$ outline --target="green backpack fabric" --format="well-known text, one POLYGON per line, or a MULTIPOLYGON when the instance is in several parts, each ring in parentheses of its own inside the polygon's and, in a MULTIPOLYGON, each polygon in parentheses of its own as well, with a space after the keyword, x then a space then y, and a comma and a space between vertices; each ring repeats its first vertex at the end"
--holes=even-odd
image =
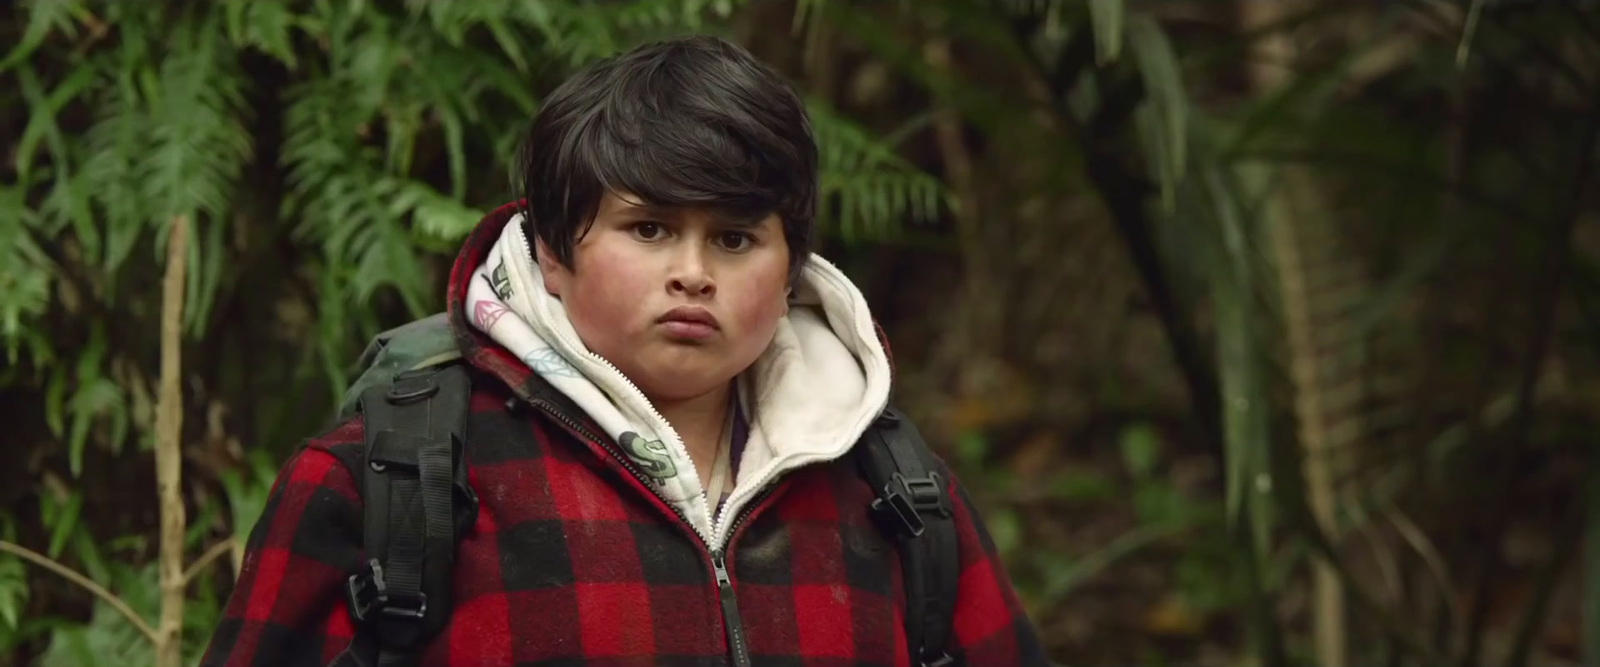
POLYGON ((375 386, 386 386, 400 373, 444 365, 460 358, 459 348, 450 329, 446 313, 438 313, 378 334, 369 344, 357 362, 364 371, 347 389, 341 401, 338 415, 341 422, 358 414, 361 395, 375 386))

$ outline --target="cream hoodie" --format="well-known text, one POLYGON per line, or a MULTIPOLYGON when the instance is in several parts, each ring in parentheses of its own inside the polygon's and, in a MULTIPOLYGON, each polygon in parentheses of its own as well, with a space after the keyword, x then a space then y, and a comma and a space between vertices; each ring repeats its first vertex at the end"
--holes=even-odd
POLYGON ((740 391, 749 407, 749 434, 729 501, 716 517, 681 438, 637 388, 611 364, 587 348, 575 332, 560 300, 547 293, 519 215, 508 222, 484 265, 477 269, 467 295, 474 325, 519 357, 535 372, 578 404, 654 482, 654 491, 680 511, 711 550, 724 548, 729 518, 782 473, 805 465, 835 459, 846 453, 887 404, 890 387, 890 367, 863 296, 837 268, 811 254, 794 289, 789 314, 781 321, 770 346, 740 378, 740 391))

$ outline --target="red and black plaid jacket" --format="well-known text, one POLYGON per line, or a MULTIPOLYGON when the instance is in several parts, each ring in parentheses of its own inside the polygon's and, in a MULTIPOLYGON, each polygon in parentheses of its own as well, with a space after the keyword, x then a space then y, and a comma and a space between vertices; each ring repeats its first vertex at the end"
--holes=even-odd
MULTIPOLYGON (((448 309, 456 335, 474 372, 467 428, 469 481, 481 502, 475 525, 459 546, 454 572, 455 608, 449 624, 421 655, 424 667, 475 667, 541 665, 724 665, 729 659, 716 580, 707 547, 664 501, 637 481, 594 435, 604 433, 578 411, 553 407, 553 390, 510 354, 467 323, 463 306, 467 282, 514 211, 509 205, 490 214, 468 240, 452 271, 448 309)), ((726 557, 753 662, 757 665, 908 665, 900 568, 895 545, 874 526, 866 512, 874 494, 847 460, 796 470, 773 482, 772 492, 742 512, 726 557)), ((242 570, 203 661, 203 666, 323 666, 350 644, 354 630, 343 596, 345 579, 363 564, 361 502, 352 468, 361 457, 362 429, 359 418, 314 437, 285 464, 249 542, 242 570)), ((952 634, 952 656, 974 667, 1048 664, 968 495, 945 469, 954 502, 961 570, 952 634)))

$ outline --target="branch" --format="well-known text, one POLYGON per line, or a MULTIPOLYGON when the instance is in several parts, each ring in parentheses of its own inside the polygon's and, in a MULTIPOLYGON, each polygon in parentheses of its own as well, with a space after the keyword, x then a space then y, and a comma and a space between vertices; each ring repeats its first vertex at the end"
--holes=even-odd
POLYGON ((156 631, 119 598, 87 577, 43 555, 16 544, 0 539, 0 552, 11 553, 51 571, 76 584, 100 598, 126 618, 150 641, 156 642, 156 631))
POLYGON ((182 316, 187 265, 189 220, 186 216, 176 216, 171 220, 167 246, 167 259, 163 285, 161 321, 160 392, 157 405, 155 454, 160 514, 160 539, 159 562, 161 601, 161 612, 155 650, 157 667, 178 667, 181 663, 181 643, 184 599, 187 579, 183 564, 183 549, 185 517, 181 483, 183 398, 180 385, 182 316))
POLYGON ((182 578, 186 585, 194 580, 203 569, 225 554, 229 553, 234 545, 234 538, 228 538, 213 545, 183 572, 182 578))

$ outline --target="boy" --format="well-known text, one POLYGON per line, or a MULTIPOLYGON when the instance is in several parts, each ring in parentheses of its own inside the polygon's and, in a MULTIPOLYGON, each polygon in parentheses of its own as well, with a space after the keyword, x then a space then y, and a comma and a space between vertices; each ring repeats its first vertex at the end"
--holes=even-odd
MULTIPOLYGON (((817 153, 802 102, 782 78, 741 49, 716 38, 692 37, 651 44, 596 64, 570 78, 547 99, 518 156, 525 202, 491 212, 465 242, 450 278, 447 318, 471 380, 463 457, 477 515, 463 521, 448 583, 453 609, 443 630, 407 653, 378 649, 360 632, 346 603, 347 584, 363 571, 362 419, 355 418, 309 441, 284 468, 252 536, 238 583, 202 664, 282 666, 403 664, 450 666, 573 665, 1039 665, 1043 652, 966 494, 943 468, 959 563, 945 645, 909 647, 898 547, 868 520, 874 494, 847 455, 887 408, 892 372, 888 351, 861 295, 840 271, 808 252, 816 198, 817 153)), ((422 616, 426 598, 409 608, 422 616)))

